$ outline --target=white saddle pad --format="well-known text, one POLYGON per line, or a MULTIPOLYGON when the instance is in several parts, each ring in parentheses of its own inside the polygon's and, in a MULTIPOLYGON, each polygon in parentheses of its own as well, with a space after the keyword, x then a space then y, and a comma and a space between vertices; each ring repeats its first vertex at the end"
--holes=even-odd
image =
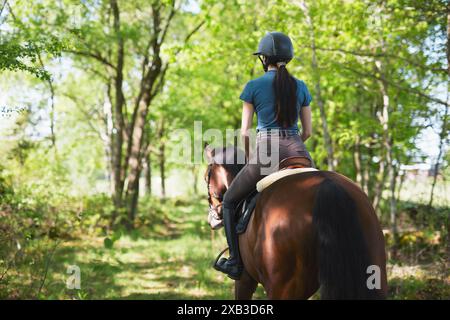
POLYGON ((310 168, 303 168, 285 169, 275 172, 267 176, 262 179, 256 184, 256 188, 258 192, 260 192, 275 182, 285 177, 295 174, 314 171, 318 171, 318 169, 308 167, 310 168))

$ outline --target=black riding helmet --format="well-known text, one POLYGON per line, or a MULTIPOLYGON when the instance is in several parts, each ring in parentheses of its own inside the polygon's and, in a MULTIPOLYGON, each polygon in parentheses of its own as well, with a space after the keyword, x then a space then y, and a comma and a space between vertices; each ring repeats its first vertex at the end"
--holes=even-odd
POLYGON ((293 45, 291 39, 286 35, 280 32, 268 32, 260 41, 258 46, 258 50, 253 55, 257 55, 263 64, 264 70, 267 71, 267 66, 260 57, 262 56, 267 57, 270 63, 283 62, 288 63, 293 58, 294 54, 293 45))

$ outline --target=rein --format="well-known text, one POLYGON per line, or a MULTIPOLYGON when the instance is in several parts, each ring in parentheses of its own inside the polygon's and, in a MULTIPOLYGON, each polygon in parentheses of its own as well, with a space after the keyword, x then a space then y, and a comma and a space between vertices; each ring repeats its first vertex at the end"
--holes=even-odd
POLYGON ((217 213, 218 208, 222 206, 223 196, 215 194, 217 193, 215 191, 211 197, 211 188, 210 183, 212 172, 212 164, 210 164, 209 166, 208 164, 207 179, 207 183, 208 197, 209 207, 210 211, 214 211, 217 213), (215 207, 212 203, 212 198, 214 198, 221 202, 217 205, 215 207))

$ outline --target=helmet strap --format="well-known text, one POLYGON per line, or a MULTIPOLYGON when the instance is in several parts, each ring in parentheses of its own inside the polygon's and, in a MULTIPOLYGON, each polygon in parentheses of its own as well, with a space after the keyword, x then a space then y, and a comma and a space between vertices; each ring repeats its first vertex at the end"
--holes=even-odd
POLYGON ((261 62, 263 66, 264 71, 267 72, 268 70, 268 66, 263 60, 259 54, 258 57, 261 62))

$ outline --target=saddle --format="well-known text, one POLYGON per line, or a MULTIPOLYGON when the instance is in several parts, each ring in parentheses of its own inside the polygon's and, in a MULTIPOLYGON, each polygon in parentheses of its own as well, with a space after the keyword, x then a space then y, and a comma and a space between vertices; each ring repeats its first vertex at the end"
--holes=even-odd
POLYGON ((263 190, 276 181, 289 175, 311 171, 318 171, 314 167, 312 162, 308 157, 300 156, 296 156, 294 157, 290 157, 285 159, 280 162, 277 171, 265 177, 256 184, 256 188, 244 199, 240 203, 236 211, 238 222, 236 226, 236 230, 237 234, 241 234, 245 232, 251 216, 255 208, 260 195, 263 190))

